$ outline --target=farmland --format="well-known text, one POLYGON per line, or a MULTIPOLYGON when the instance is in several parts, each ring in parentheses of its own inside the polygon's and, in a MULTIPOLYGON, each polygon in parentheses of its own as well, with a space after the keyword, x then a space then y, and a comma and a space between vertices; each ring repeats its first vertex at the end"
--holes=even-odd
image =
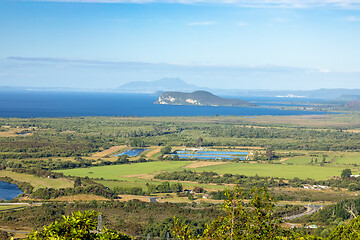
MULTIPOLYGON (((224 197, 224 190, 233 188, 237 182, 247 193, 253 187, 267 187, 281 205, 294 205, 288 209, 294 209, 299 205, 332 205, 344 200, 353 201, 360 192, 360 179, 342 177, 345 168, 353 174, 360 174, 360 116, 355 114, 314 116, 255 116, 251 118, 231 116, 201 117, 102 117, 35 119, 0 119, 0 125, 7 132, 24 129, 30 133, 25 135, 11 134, 3 134, 0 138, 0 178, 25 188, 27 194, 13 201, 49 202, 50 206, 43 206, 55 215, 69 208, 76 209, 81 205, 72 206, 69 202, 78 201, 88 202, 93 206, 102 202, 113 202, 142 201, 150 205, 150 198, 157 198, 161 202, 184 204, 200 204, 200 206, 217 206, 224 197)), ((127 225, 130 233, 137 233, 137 216, 130 216, 123 224, 127 225)), ((44 207, 35 206, 18 209, 31 219, 31 212, 44 207)), ((118 217, 113 215, 109 209, 107 216, 114 225, 118 217)), ((9 218, 2 218, 10 220, 1 222, 0 226, 17 225, 9 218)), ((3 207, 2 214, 10 214, 11 208, 3 207)), ((164 217, 165 213, 157 221, 167 221, 164 217)), ((33 226, 32 219, 25 226, 33 226)), ((141 227, 141 234, 148 231, 141 227)), ((171 209, 172 205, 164 206, 171 209)))
MULTIPOLYGON (((222 174, 228 173, 235 174, 239 174, 251 176, 259 175, 265 177, 278 177, 287 179, 297 177, 301 179, 311 178, 317 180, 324 180, 335 176, 339 177, 343 168, 341 167, 326 167, 306 165, 298 165, 255 163, 236 163, 226 162, 220 165, 199 167, 191 168, 197 171, 213 171, 222 174)), ((129 165, 123 165, 85 168, 58 171, 68 175, 84 177, 86 176, 95 178, 114 179, 123 179, 127 177, 131 178, 132 177, 140 176, 144 174, 154 174, 163 171, 178 171, 186 168, 189 169, 188 165, 194 163, 190 161, 164 161, 162 162, 157 162, 141 163, 129 165)))

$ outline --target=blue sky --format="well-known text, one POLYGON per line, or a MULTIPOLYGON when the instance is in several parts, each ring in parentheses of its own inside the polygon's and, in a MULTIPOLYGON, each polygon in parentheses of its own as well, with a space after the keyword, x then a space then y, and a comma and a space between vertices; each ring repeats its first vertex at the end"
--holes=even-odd
POLYGON ((188 83, 215 88, 264 89, 360 88, 360 0, 181 0, 45 0, 41 1, 21 0, 0 0, 0 86, 69 87, 104 88, 114 88, 131 81, 151 81, 166 77, 179 77, 188 83))

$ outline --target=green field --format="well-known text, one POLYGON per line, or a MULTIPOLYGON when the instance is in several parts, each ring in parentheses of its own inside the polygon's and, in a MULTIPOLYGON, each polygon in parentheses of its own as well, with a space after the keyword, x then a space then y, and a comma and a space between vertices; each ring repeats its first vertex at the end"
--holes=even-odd
MULTIPOLYGON (((296 177, 303 179, 310 178, 317 180, 321 180, 330 178, 334 176, 340 176, 343 167, 326 167, 306 165, 269 164, 232 163, 225 163, 225 164, 194 168, 191 170, 198 171, 213 171, 222 174, 229 173, 236 174, 240 174, 248 176, 252 176, 257 175, 261 176, 278 177, 289 179, 296 177)), ((128 178, 138 177, 135 175, 148 174, 153 174, 162 171, 176 171, 183 170, 185 166, 192 162, 178 161, 156 161, 158 162, 138 163, 139 164, 109 166, 63 170, 58 171, 66 175, 97 178, 125 180, 128 178)), ((149 180, 138 180, 141 181, 151 181, 149 180)))
POLYGON ((34 190, 36 190, 40 188, 53 188, 57 189, 62 188, 70 188, 74 186, 73 182, 67 179, 59 179, 43 178, 27 174, 13 172, 7 171, 2 170, 1 172, 0 170, 0 177, 9 177, 17 181, 22 182, 27 182, 31 184, 34 188, 34 190))
POLYGON ((311 178, 317 180, 322 180, 330 178, 334 176, 340 176, 343 169, 342 168, 328 167, 313 166, 297 165, 275 164, 261 164, 239 163, 228 163, 226 164, 197 168, 196 171, 214 171, 220 174, 230 173, 235 174, 240 174, 248 176, 252 176, 256 175, 261 176, 278 177, 282 178, 291 179, 295 177, 302 179, 311 178))
POLYGON ((323 155, 326 155, 325 161, 328 163, 335 165, 349 165, 360 164, 360 153, 353 152, 347 153, 349 152, 325 152, 317 154, 317 156, 310 156, 310 155, 294 157, 290 159, 285 161, 286 163, 290 163, 298 165, 309 165, 311 164, 311 160, 313 160, 313 164, 316 165, 315 161, 317 158, 317 166, 321 163, 323 159, 323 155))
POLYGON ((132 175, 147 174, 151 174, 156 173, 162 171, 176 171, 180 170, 185 166, 193 162, 179 161, 157 161, 155 162, 150 162, 133 164, 117 165, 97 167, 85 168, 72 169, 66 170, 60 170, 57 172, 61 172, 65 175, 78 176, 85 177, 110 179, 117 179, 122 180, 124 176, 132 177, 132 175))
POLYGON ((22 205, 8 205, 0 206, 0 212, 4 211, 13 210, 19 210, 24 208, 28 206, 25 204, 22 205))

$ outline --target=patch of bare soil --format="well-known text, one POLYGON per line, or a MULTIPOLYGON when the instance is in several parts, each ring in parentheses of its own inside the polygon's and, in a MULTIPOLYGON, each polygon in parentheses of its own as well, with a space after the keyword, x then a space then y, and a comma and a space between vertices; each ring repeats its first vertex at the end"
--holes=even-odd
POLYGON ((148 180, 153 179, 154 175, 155 174, 135 174, 131 175, 125 175, 121 177, 132 178, 137 178, 146 179, 148 180))
POLYGON ((228 163, 226 162, 213 162, 201 161, 198 161, 194 162, 184 167, 187 168, 196 168, 210 166, 224 164, 228 163))
POLYGON ((128 195, 117 195, 122 198, 117 201, 125 202, 127 201, 136 199, 144 202, 150 202, 150 201, 149 197, 142 196, 128 195))
POLYGON ((291 158, 284 158, 280 160, 278 161, 280 162, 284 162, 290 159, 291 158))
POLYGON ((118 151, 126 147, 127 146, 124 145, 120 146, 114 146, 100 152, 95 153, 92 157, 101 158, 101 157, 105 157, 105 156, 118 151))
POLYGON ((155 147, 157 148, 151 151, 147 152, 146 156, 149 157, 150 157, 160 152, 161 151, 161 147, 155 147))

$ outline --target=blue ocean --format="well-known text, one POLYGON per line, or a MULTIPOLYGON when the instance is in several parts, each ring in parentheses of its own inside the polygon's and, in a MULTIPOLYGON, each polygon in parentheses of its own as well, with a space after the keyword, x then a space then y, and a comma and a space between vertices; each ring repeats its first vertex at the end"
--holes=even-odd
MULTIPOLYGON (((21 91, 17 92, 0 92, 0 117, 13 117, 26 118, 49 117, 95 116, 205 116, 226 115, 246 116, 265 115, 294 115, 317 114, 324 114, 324 112, 282 110, 273 108, 266 108, 264 104, 257 107, 223 107, 189 106, 161 105, 153 104, 159 97, 155 95, 143 94, 105 93, 79 92, 60 92, 21 91)), ((253 99, 248 97, 243 99, 249 101, 253 99)), ((277 105, 281 106, 282 102, 277 105)))

